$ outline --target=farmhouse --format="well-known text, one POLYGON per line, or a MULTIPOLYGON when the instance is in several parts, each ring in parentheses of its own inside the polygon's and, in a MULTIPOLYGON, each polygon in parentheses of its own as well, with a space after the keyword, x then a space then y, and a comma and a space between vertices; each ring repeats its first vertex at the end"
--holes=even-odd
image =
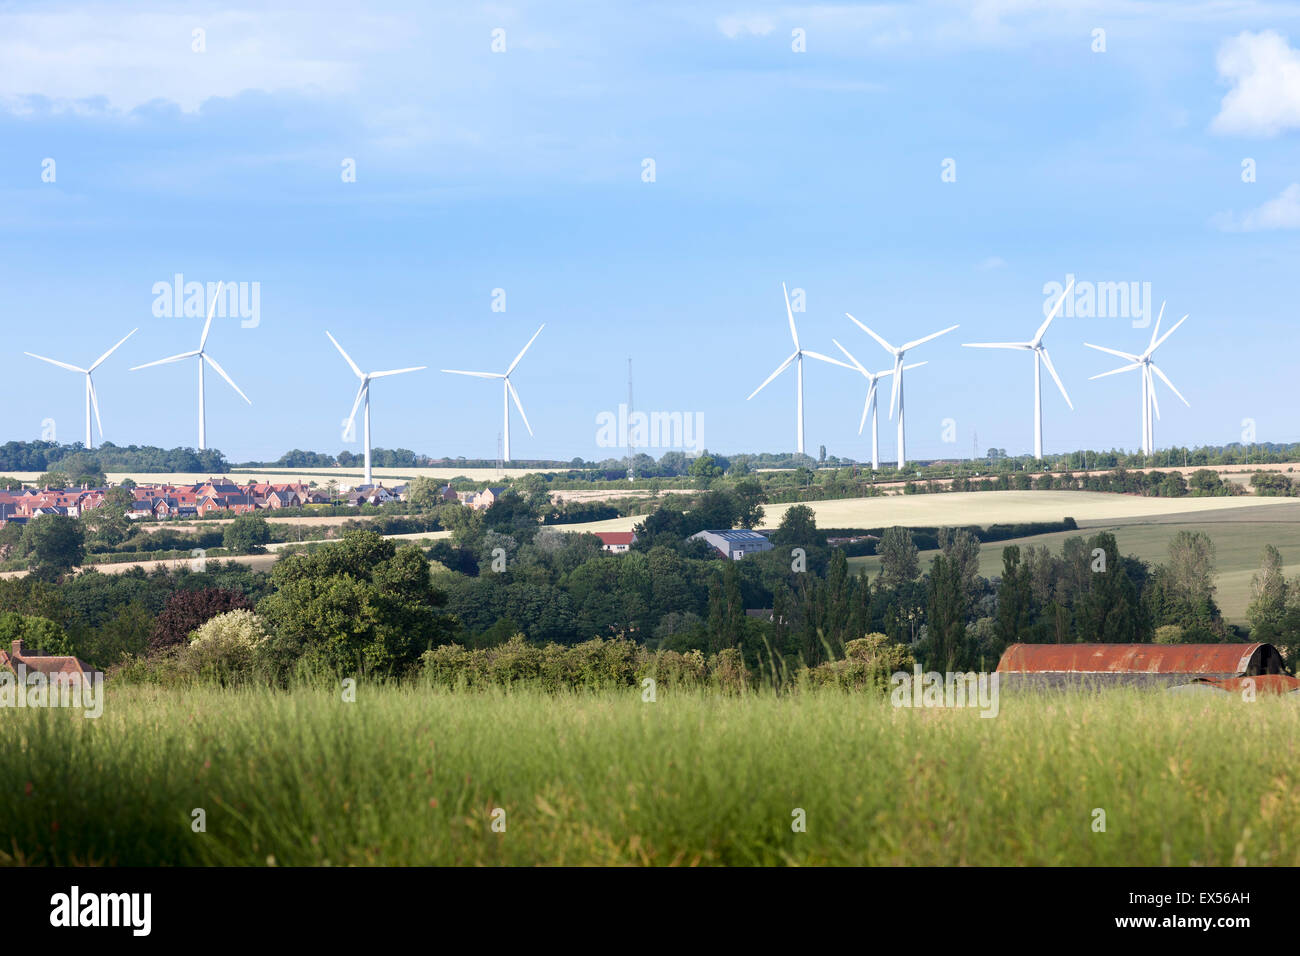
POLYGON ((1198 681, 1218 682, 1265 675, 1287 675, 1288 669, 1280 652, 1269 643, 1160 645, 1156 644, 1013 644, 1006 649, 997 667, 1005 688, 1050 688, 1080 686, 1167 686, 1198 681))
POLYGON ((632 545, 637 539, 635 532, 597 532, 596 536, 601 540, 603 550, 615 554, 620 554, 629 552, 632 545))
POLYGON ((23 640, 14 640, 8 652, 0 648, 0 669, 16 672, 17 666, 22 665, 28 673, 41 673, 49 677, 61 674, 69 675, 73 682, 88 679, 93 669, 74 656, 47 655, 38 650, 25 649, 23 640))
POLYGON ((721 529, 719 530, 705 530, 690 536, 691 540, 702 540, 711 546, 723 557, 734 560, 772 549, 773 545, 765 536, 758 532, 745 529, 721 529))

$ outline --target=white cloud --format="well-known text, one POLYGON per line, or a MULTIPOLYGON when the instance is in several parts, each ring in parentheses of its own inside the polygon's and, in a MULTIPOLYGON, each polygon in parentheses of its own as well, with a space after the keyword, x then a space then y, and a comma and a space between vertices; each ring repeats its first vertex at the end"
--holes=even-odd
POLYGON ((720 17, 717 21, 718 29, 731 40, 742 34, 748 34, 758 36, 764 36, 772 32, 774 25, 772 18, 763 14, 742 14, 720 17))
POLYGON ((1269 200, 1238 218, 1230 214, 1221 214, 1215 218, 1215 224, 1225 231, 1243 232, 1284 229, 1300 229, 1300 183, 1292 183, 1280 195, 1269 200))
POLYGON ((0 105, 19 113, 28 108, 33 98, 43 98, 62 110, 85 110, 92 107, 125 112, 157 99, 174 103, 187 112, 197 111, 205 100, 251 91, 343 94, 356 89, 361 55, 371 52, 377 39, 398 27, 363 15, 341 31, 307 12, 286 9, 272 14, 231 11, 180 13, 164 10, 108 13, 64 6, 47 12, 0 15, 0 105), (195 29, 204 30, 204 53, 193 50, 195 29))
POLYGON ((1220 111, 1210 126, 1215 133, 1272 137, 1290 128, 1300 128, 1300 51, 1291 48, 1286 38, 1273 31, 1255 33, 1245 32, 1224 42, 1217 55, 1216 64, 1220 77, 1234 85, 1223 99, 1220 111))

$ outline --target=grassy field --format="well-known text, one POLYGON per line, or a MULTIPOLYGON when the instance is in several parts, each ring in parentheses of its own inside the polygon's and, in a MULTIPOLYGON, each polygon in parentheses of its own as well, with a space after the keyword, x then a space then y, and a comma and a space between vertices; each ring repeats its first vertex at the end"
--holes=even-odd
MULTIPOLYGON (((1212 538, 1216 549, 1216 599, 1228 621, 1245 624, 1245 613, 1250 600, 1250 580, 1260 564, 1262 548, 1271 543, 1281 551, 1287 576, 1300 575, 1300 501, 1272 499, 1273 505, 1195 514, 1171 514, 1128 523, 1093 523, 1077 532, 1061 532, 986 544, 981 548, 980 573, 987 577, 1000 576, 1002 568, 1002 550, 1006 545, 1046 546, 1058 554, 1066 538, 1104 530, 1114 533, 1121 552, 1152 562, 1167 562, 1169 542, 1179 530, 1204 531, 1212 538)), ((873 575, 879 567, 878 556, 849 558, 850 566, 866 566, 873 575)), ((927 568, 935 552, 920 553, 922 568, 927 568)), ((1270 499, 1246 499, 1264 504, 1270 499)))
POLYGON ((628 864, 632 865, 855 864, 1165 865, 1300 864, 1300 705, 1285 697, 1248 702, 1135 691, 1047 696, 1003 694, 999 717, 983 720, 974 710, 895 710, 884 697, 833 693, 735 698, 661 693, 657 703, 642 703, 639 690, 553 697, 530 691, 465 694, 361 686, 353 704, 334 691, 169 691, 112 687, 99 720, 64 710, 8 710, 0 716, 0 862, 15 864, 628 864), (193 810, 206 811, 206 833, 192 830, 193 810), (806 833, 791 832, 794 811, 806 813, 806 833), (1105 811, 1106 832, 1091 830, 1097 808, 1105 811), (504 810, 504 833, 491 829, 496 809, 504 810))

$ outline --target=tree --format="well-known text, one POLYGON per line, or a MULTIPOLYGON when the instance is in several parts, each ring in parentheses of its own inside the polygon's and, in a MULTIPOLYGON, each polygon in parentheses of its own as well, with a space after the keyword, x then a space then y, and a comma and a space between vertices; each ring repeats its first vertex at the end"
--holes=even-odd
POLYGON ((1002 650, 1010 644, 1023 641, 1030 625, 1032 612, 1032 593, 1029 577, 1029 570, 1021 563, 1021 552, 1019 546, 1012 545, 1003 548, 1003 573, 997 594, 996 631, 1002 650))
POLYGON ((23 533, 23 550, 30 555, 34 573, 43 579, 52 580, 61 576, 83 562, 85 557, 84 532, 76 520, 65 515, 43 515, 28 521, 23 533))
POLYGON ((890 589, 897 589, 917 579, 920 573, 917 547, 914 542, 911 534, 907 529, 897 526, 884 530, 876 551, 881 556, 881 572, 885 585, 890 589))
POLYGON ((0 649, 9 650, 13 641, 22 640, 26 653, 42 652, 49 655, 69 656, 74 653, 69 637, 62 627, 55 622, 41 616, 25 615, 10 611, 0 614, 0 649))
POLYGON ((149 642, 151 650, 156 651, 172 646, 187 643, 191 633, 215 616, 237 609, 251 609, 251 603, 242 592, 234 589, 208 587, 175 591, 169 599, 154 623, 149 642))
POLYGON ((1265 545, 1260 568, 1252 578, 1251 587, 1252 600, 1247 612, 1247 617, 1253 629, 1268 624, 1277 624, 1285 614, 1288 596, 1288 584, 1283 574, 1283 562, 1278 549, 1272 545, 1265 545))
POLYGON ((980 540, 967 529, 955 529, 939 528, 938 537, 939 548, 945 558, 956 565, 960 573, 964 593, 968 601, 974 598, 977 586, 976 581, 979 569, 980 540))
POLYGON ((407 484, 405 494, 406 501, 413 506, 420 509, 434 508, 443 502, 439 484, 432 479, 424 476, 420 476, 413 479, 407 484))
POLYGON ((929 576, 929 598, 927 610, 927 624, 931 666, 947 671, 954 670, 964 651, 965 623, 967 601, 960 563, 939 554, 934 558, 929 576))
POLYGON ((433 585, 428 562, 416 545, 397 546, 373 531, 348 531, 339 543, 312 553, 288 556, 274 566, 271 575, 276 591, 261 600, 257 609, 271 633, 265 657, 279 677, 286 678, 299 660, 311 660, 338 674, 398 674, 410 669, 423 651, 443 642, 452 635, 452 621, 440 611, 447 596, 433 585))
POLYGON ((792 547, 802 547, 807 548, 828 546, 825 532, 817 529, 815 513, 808 505, 796 504, 787 510, 772 537, 774 546, 783 548, 792 547))
POLYGON ((223 534, 223 546, 232 553, 239 554, 259 553, 270 540, 270 527, 264 516, 256 513, 238 515, 226 527, 223 534))

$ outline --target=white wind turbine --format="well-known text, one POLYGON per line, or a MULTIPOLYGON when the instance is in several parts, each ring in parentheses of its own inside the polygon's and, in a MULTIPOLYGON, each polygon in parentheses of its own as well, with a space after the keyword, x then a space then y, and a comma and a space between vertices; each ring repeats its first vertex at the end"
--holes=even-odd
POLYGON ((911 349, 957 329, 960 325, 954 325, 898 347, 893 346, 850 314, 846 313, 847 317, 866 332, 894 357, 893 380, 891 403, 891 418, 896 408, 898 416, 898 456, 897 467, 901 471, 906 463, 904 407, 903 372, 905 368, 903 360, 905 353, 911 349))
POLYGON ((139 329, 134 329, 86 368, 80 368, 54 359, 28 352, 24 354, 56 366, 85 375, 85 448, 89 449, 93 447, 91 425, 92 406, 102 441, 103 437, 102 421, 92 378, 93 371, 100 365, 118 348, 139 329))
MULTIPOLYGON (((869 372, 843 345, 833 338, 833 343, 843 352, 857 370, 867 379, 869 387, 859 427, 859 435, 863 430, 868 414, 871 413, 872 425, 872 470, 879 470, 878 441, 878 419, 877 388, 879 380, 894 374, 894 369, 890 369, 874 373, 869 372)), ((925 361, 904 366, 908 370, 927 364, 925 361)))
POLYGON ((1152 355, 1189 316, 1185 315, 1161 336, 1159 332, 1165 306, 1163 302, 1155 325, 1150 343, 1143 353, 1136 355, 1087 343, 1087 347, 1128 360, 1130 364, 1090 377, 1096 379, 1136 369, 1141 370, 1141 395, 1142 447, 1144 454, 1151 455, 1155 449, 1153 412, 1156 419, 1160 414, 1155 392, 1153 375, 1159 377, 1184 404, 1190 407, 1190 403, 1177 389, 1166 375, 1152 360, 1152 355))
POLYGON ((444 373, 503 380, 503 406, 504 429, 503 460, 508 463, 511 459, 510 442, 510 401, 513 400, 530 435, 533 433, 516 390, 509 377, 545 326, 544 322, 510 364, 504 373, 485 372, 442 369, 444 373))
POLYGON ((749 401, 793 363, 797 363, 797 403, 796 407, 797 427, 797 452, 804 455, 803 370, 803 357, 805 356, 845 368, 854 367, 822 354, 801 348, 785 282, 782 284, 790 329, 795 350, 775 370, 770 376, 747 397, 749 401))
POLYGON ((1028 350, 1034 353, 1034 453, 1036 459, 1043 459, 1042 405, 1041 394, 1041 366, 1045 365, 1072 411, 1073 406, 1063 383, 1055 369, 1045 346, 1042 341, 1047 330, 1060 311, 1064 301, 1072 289, 1074 281, 1071 277, 1064 290, 1049 314, 1031 341, 1020 343, 965 343, 963 347, 995 349, 1028 350))
POLYGON ((246 403, 252 404, 251 400, 239 388, 216 360, 206 353, 205 349, 216 306, 220 299, 223 283, 219 282, 211 303, 205 324, 202 331, 198 349, 172 356, 134 367, 130 370, 133 371, 153 366, 173 363, 189 358, 196 358, 198 367, 198 450, 204 450, 206 446, 204 368, 205 362, 217 372, 246 403))
POLYGON ((399 369, 364 373, 327 330, 327 336, 360 380, 360 385, 350 414, 346 422, 347 431, 352 431, 358 409, 364 400, 363 432, 364 450, 364 472, 363 485, 372 486, 371 445, 370 382, 374 379, 422 370, 427 366, 410 367, 399 369))

